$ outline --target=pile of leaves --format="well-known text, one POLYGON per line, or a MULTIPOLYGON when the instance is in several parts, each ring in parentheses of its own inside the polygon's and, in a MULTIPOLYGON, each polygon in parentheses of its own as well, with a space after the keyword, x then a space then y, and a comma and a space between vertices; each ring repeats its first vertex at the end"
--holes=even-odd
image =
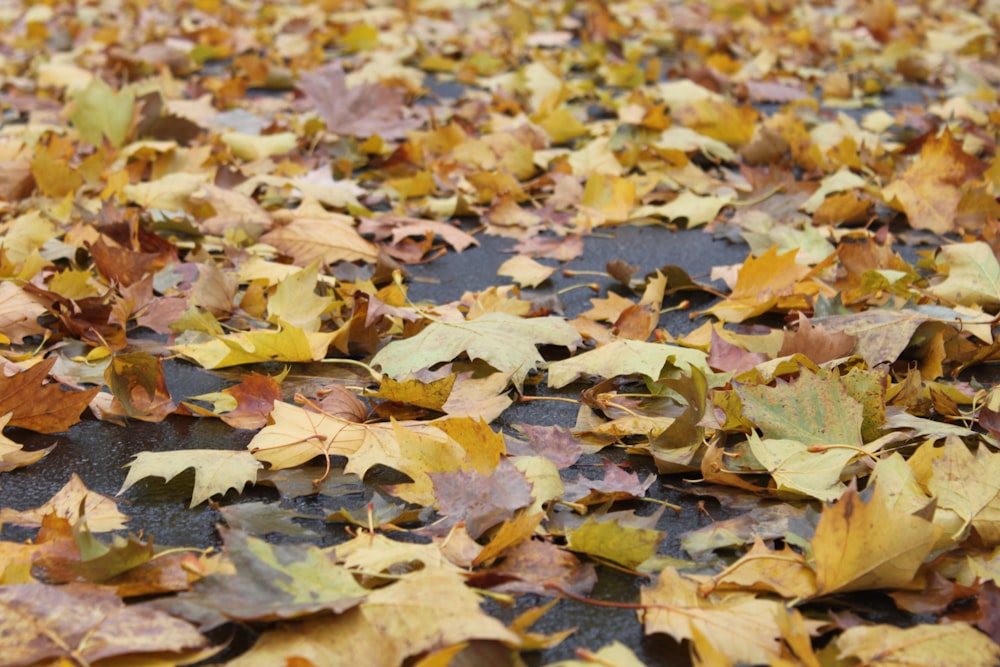
MULTIPOLYGON (((84 418, 113 422, 213 419, 256 432, 246 451, 146 451, 130 462, 122 493, 149 475, 168 479, 194 467, 192 506, 251 483, 272 483, 283 499, 377 486, 366 511, 340 511, 326 519, 351 525, 352 539, 326 548, 275 504, 224 506, 220 550, 169 549, 124 530, 127 516, 76 476, 46 504, 33 510, 0 509, 0 522, 36 530, 30 542, 0 541, 0 650, 5 664, 183 664, 210 659, 225 647, 213 629, 246 623, 262 634, 232 665, 447 664, 452 660, 505 661, 558 644, 572 631, 542 635, 529 628, 551 605, 535 606, 505 625, 480 605, 524 595, 585 598, 596 582, 595 563, 625 569, 646 582, 634 607, 644 631, 686 642, 696 665, 995 665, 1000 637, 1000 392, 962 372, 1000 359, 994 324, 1000 307, 997 6, 859 0, 685 3, 444 0, 417 3, 157 1, 21 3, 0 6, 0 339, 0 480, 44 466, 47 450, 22 447, 18 434, 63 432, 84 418), (704 268, 712 284, 669 265, 644 276, 621 260, 608 262, 608 291, 572 318, 530 292, 583 252, 586 236, 624 223, 696 228, 750 245, 742 265, 704 268), (692 491, 746 513, 682 536, 686 561, 662 555, 670 513, 635 510, 655 481, 608 460, 594 477, 578 475, 574 463, 609 447, 652 460, 659 474, 701 480, 692 491), (478 233, 512 237, 517 253, 501 265, 496 286, 448 303, 412 303, 404 268, 450 252, 474 252, 478 233), (576 423, 499 432, 489 425, 534 386, 580 398, 576 423), (349 364, 365 370, 353 389, 331 381, 305 395, 287 395, 280 374, 254 372, 264 362, 349 364), (173 396, 166 387, 164 363, 244 368, 241 381, 208 396, 173 396), (661 329, 660 313, 696 293, 718 296, 686 332, 661 329), (882 624, 861 603, 870 592, 889 593, 910 627, 882 624), (886 108, 881 101, 901 90, 923 94, 886 108), (894 244, 923 245, 906 262, 894 244), (266 542, 275 525, 292 537, 266 542)), ((640 665, 628 647, 615 644, 579 651, 579 663, 640 665)))

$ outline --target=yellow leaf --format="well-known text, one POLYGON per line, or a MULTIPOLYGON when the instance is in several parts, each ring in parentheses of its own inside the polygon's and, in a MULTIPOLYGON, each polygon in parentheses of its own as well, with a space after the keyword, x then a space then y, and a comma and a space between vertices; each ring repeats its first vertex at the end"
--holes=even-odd
POLYGON ((957 665, 964 667, 993 667, 1000 659, 1000 647, 986 635, 966 623, 954 621, 935 625, 923 624, 907 628, 900 628, 888 625, 858 626, 846 629, 836 640, 841 659, 854 657, 869 667, 906 667, 957 665))
POLYGON ((655 554, 658 545, 665 538, 666 533, 659 531, 622 525, 614 521, 597 521, 593 518, 589 518, 585 523, 567 535, 568 548, 573 551, 587 554, 623 565, 628 568, 634 568, 655 554))
POLYGON ((225 132, 220 137, 221 141, 227 145, 235 156, 246 161, 253 161, 276 155, 282 155, 296 148, 298 141, 297 134, 286 132, 267 135, 255 135, 236 132, 225 132))
POLYGON ((776 248, 772 248, 759 258, 749 257, 740 269, 732 293, 723 301, 704 311, 715 316, 722 321, 737 323, 769 311, 777 304, 780 297, 792 294, 796 284, 809 273, 809 268, 795 263, 796 251, 791 251, 778 256, 776 248))
POLYGON ((498 269, 498 275, 511 278, 520 285, 533 288, 544 282, 556 272, 556 268, 544 265, 529 257, 522 255, 516 255, 502 263, 498 269))
POLYGON ((285 324, 280 330, 263 330, 221 335, 202 341, 173 345, 171 349, 208 369, 213 369, 245 364, 273 361, 296 362, 317 361, 324 358, 335 333, 308 333, 297 327, 285 324))
POLYGON ((123 146, 131 132, 135 101, 135 90, 131 87, 127 87, 116 93, 99 77, 93 77, 86 87, 74 94, 72 110, 69 115, 70 120, 84 140, 96 146, 101 146, 105 138, 115 149, 123 146))
POLYGON ((186 469, 194 468, 195 478, 190 507, 194 507, 216 494, 224 494, 230 489, 241 491, 247 483, 253 484, 257 478, 257 472, 262 466, 250 453, 243 451, 191 449, 160 452, 139 452, 127 466, 130 471, 117 495, 121 495, 141 479, 152 476, 159 477, 168 482, 186 469))
POLYGON ((0 523, 10 523, 23 526, 37 527, 41 525, 43 517, 53 513, 73 524, 79 521, 81 514, 81 500, 88 528, 92 532, 106 532, 123 529, 129 518, 118 510, 117 505, 113 499, 94 492, 88 489, 76 473, 72 473, 69 481, 44 504, 38 508, 21 511, 4 508, 0 509, 0 523))
POLYGON ((817 596, 839 592, 883 588, 899 588, 911 584, 916 573, 933 547, 941 529, 925 519, 892 509, 877 487, 869 502, 863 502, 856 489, 852 485, 837 502, 824 508, 811 542, 817 579, 817 596))
POLYGON ((701 596, 695 582, 683 577, 671 566, 662 571, 653 585, 642 590, 640 603, 645 607, 641 614, 646 634, 665 633, 680 641, 693 639, 695 629, 716 650, 734 662, 740 663, 765 664, 780 655, 781 635, 778 619, 787 613, 782 603, 776 600, 760 599, 748 594, 733 593, 721 598, 701 596))

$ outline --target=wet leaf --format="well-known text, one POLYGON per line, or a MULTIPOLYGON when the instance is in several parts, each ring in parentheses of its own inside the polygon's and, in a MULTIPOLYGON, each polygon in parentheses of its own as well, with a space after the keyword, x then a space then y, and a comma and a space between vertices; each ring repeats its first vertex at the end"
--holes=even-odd
POLYGON ((122 494, 142 479, 152 476, 161 478, 168 482, 185 470, 194 468, 195 478, 190 506, 194 507, 216 494, 223 494, 232 488, 241 491, 247 483, 255 483, 258 471, 262 466, 250 453, 242 451, 193 449, 162 452, 140 452, 128 465, 129 471, 118 494, 122 494))

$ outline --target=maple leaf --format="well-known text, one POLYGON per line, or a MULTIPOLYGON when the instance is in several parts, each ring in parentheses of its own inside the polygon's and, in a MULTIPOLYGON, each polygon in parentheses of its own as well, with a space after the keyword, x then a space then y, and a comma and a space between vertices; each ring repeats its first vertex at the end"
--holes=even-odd
POLYGON ((126 416, 146 421, 161 421, 176 409, 167 388, 162 365, 162 360, 144 352, 120 353, 113 355, 105 374, 106 381, 115 398, 114 408, 121 408, 122 413, 126 416))
POLYGON ((613 520, 598 521, 591 517, 579 527, 567 534, 567 547, 576 552, 584 553, 621 564, 628 568, 633 569, 654 555, 659 544, 667 534, 655 530, 625 525, 613 520))
POLYGON ((273 361, 300 362, 317 361, 324 358, 331 343, 336 336, 336 332, 324 333, 308 332, 289 324, 283 324, 278 330, 259 330, 214 336, 194 332, 189 336, 183 337, 171 349, 207 369, 214 369, 245 364, 273 361))
POLYGON ((414 655, 475 639, 501 641, 514 645, 519 643, 517 635, 481 609, 477 595, 466 586, 460 574, 439 569, 415 571, 394 584, 372 592, 360 607, 363 615, 382 635, 400 646, 403 655, 414 655))
POLYGON ((948 127, 939 136, 928 139, 924 144, 918 158, 913 161, 902 175, 883 189, 883 199, 905 212, 910 225, 916 229, 925 229, 941 234, 953 231, 959 203, 962 197, 961 186, 983 174, 984 166, 980 160, 964 151, 961 142, 955 140, 948 127))
POLYGON ((849 628, 835 639, 840 658, 855 658, 872 667, 891 667, 902 665, 918 667, 951 664, 972 667, 988 667, 1000 661, 1000 647, 986 635, 966 623, 954 622, 935 625, 921 624, 906 629, 883 624, 868 626, 862 625, 849 628))
POLYGON ((43 383, 56 361, 53 356, 35 364, 29 368, 11 376, 0 373, 0 414, 14 413, 7 425, 28 429, 41 433, 55 433, 64 431, 80 420, 80 415, 100 388, 95 388, 79 391, 66 390, 56 382, 43 383))
POLYGON ((224 494, 230 489, 241 491, 247 483, 255 483, 257 472, 262 466, 250 453, 242 451, 192 449, 161 452, 141 452, 135 455, 134 460, 126 465, 130 471, 117 495, 121 495, 141 479, 152 476, 159 477, 168 482, 186 469, 194 468, 195 478, 190 507, 194 507, 216 494, 224 494))
POLYGON ((768 663, 780 653, 780 632, 778 619, 787 612, 780 602, 737 592, 720 599, 713 596, 705 597, 699 593, 697 583, 681 576, 674 568, 668 567, 661 572, 652 586, 644 587, 641 593, 641 604, 645 607, 640 613, 646 634, 667 633, 679 641, 692 638, 695 632, 700 633, 714 648, 734 662, 753 663, 768 663))
POLYGON ((931 462, 933 473, 926 487, 936 497, 939 508, 954 511, 964 522, 960 532, 970 525, 975 527, 980 520, 985 525, 995 523, 1000 513, 1000 504, 997 497, 1000 492, 1000 455, 989 451, 981 445, 974 455, 962 440, 955 436, 948 436, 945 441, 942 453, 931 462))
POLYGON ((940 249, 949 272, 945 280, 929 289, 931 293, 953 303, 964 305, 995 306, 1000 303, 1000 266, 991 246, 981 241, 971 243, 947 244, 940 249))
POLYGON ((704 312, 713 315, 723 322, 741 322, 752 317, 768 312, 778 304, 780 299, 793 294, 797 285, 809 272, 809 268, 795 262, 796 250, 777 255, 777 248, 773 247, 758 258, 748 257, 740 269, 731 294, 723 301, 712 306, 704 312))
POLYGON ((590 351, 584 352, 568 359, 551 363, 548 369, 548 385, 555 388, 563 387, 584 374, 607 378, 623 375, 640 374, 654 381, 658 379, 668 363, 684 372, 693 367, 707 373, 706 355, 699 350, 666 344, 624 339, 619 339, 590 351))
MULTIPOLYGON (((548 542, 524 539, 503 551, 503 561, 491 570, 494 574, 510 576, 513 580, 492 588, 498 592, 527 593, 546 595, 551 594, 551 588, 546 588, 546 584, 556 584, 564 591, 581 595, 589 593, 597 582, 596 570, 593 564, 583 562, 573 554, 548 542)), ((477 558, 476 562, 489 562, 489 558, 477 558)))
POLYGON ((804 557, 786 544, 782 550, 770 550, 758 534, 751 549, 738 560, 701 586, 699 590, 704 596, 714 591, 735 590, 773 592, 788 599, 800 599, 810 597, 816 590, 815 574, 804 557))
POLYGON ((513 517, 515 511, 532 504, 531 487, 522 473, 504 458, 491 475, 487 476, 475 471, 462 471, 435 473, 429 475, 433 484, 439 511, 448 519, 442 527, 449 527, 464 521, 466 530, 474 540, 491 527, 513 517))
POLYGON ((408 131, 422 125, 421 119, 404 118, 403 94, 400 90, 377 84, 364 83, 348 88, 341 63, 337 61, 328 64, 316 71, 304 74, 300 78, 299 87, 313 102, 319 115, 326 123, 329 130, 337 134, 358 136, 362 138, 377 135, 388 140, 403 139, 408 131))
POLYGON ((72 472, 67 483, 39 508, 19 511, 8 508, 0 508, 0 523, 12 523, 18 525, 34 527, 42 525, 45 517, 51 514, 65 519, 70 523, 75 524, 79 522, 81 515, 86 517, 89 530, 96 532, 105 532, 122 529, 129 518, 118 510, 117 505, 113 499, 89 490, 77 474, 72 472))
POLYGON ((347 569, 334 563, 330 553, 311 545, 274 545, 236 530, 223 531, 226 553, 235 568, 235 574, 213 574, 196 582, 191 593, 179 597, 187 603, 219 612, 228 618, 240 620, 264 620, 278 618, 292 618, 315 613, 325 609, 340 613, 357 605, 368 593, 347 569))
POLYGON ((193 626, 184 621, 148 607, 127 606, 108 588, 88 585, 72 585, 56 587, 30 583, 20 585, 0 586, 0 614, 3 630, 0 634, 0 649, 4 656, 4 662, 11 667, 22 667, 59 658, 90 663, 116 656, 163 651, 181 652, 202 647, 208 642, 193 626))
POLYGON ((471 321, 455 322, 433 322, 416 335, 409 338, 390 342, 373 357, 371 365, 380 367, 383 372, 397 379, 442 362, 449 361, 464 353, 471 359, 481 359, 500 372, 509 373, 514 386, 520 389, 529 371, 544 361, 534 346, 545 344, 572 347, 579 339, 578 333, 564 320, 556 317, 525 319, 498 313, 488 313, 471 321))
POLYGON ((941 533, 941 528, 923 518, 891 508, 877 486, 869 500, 864 502, 852 484, 835 504, 825 507, 811 541, 817 584, 816 596, 864 589, 904 587, 910 584, 941 533))
POLYGON ((131 87, 127 87, 116 93, 100 77, 93 77, 87 85, 74 96, 69 118, 84 140, 96 146, 101 146, 105 139, 113 146, 117 148, 123 145, 132 129, 135 101, 135 90, 131 87))
MULTIPOLYGON (((43 449, 31 451, 24 451, 23 446, 0 433, 0 472, 5 472, 34 463, 41 459, 53 449, 55 444, 43 449)), ((0 432, 8 423, 14 414, 8 413, 0 417, 0 432)))
POLYGON ((43 333, 46 331, 45 327, 38 323, 37 318, 47 312, 44 307, 25 293, 22 289, 12 282, 6 281, 0 283, 0 338, 4 337, 15 344, 21 344, 25 337, 43 333))
POLYGON ((292 258, 296 265, 304 267, 316 262, 326 265, 344 261, 359 261, 374 262, 377 257, 377 249, 373 244, 359 235, 354 226, 354 220, 349 216, 332 213, 309 215, 304 211, 298 216, 287 221, 279 220, 272 229, 260 237, 260 242, 271 245, 292 258))

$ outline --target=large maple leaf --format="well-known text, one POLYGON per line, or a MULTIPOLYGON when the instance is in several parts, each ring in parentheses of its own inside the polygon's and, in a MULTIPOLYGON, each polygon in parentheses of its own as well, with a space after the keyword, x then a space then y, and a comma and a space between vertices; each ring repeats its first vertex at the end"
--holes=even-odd
POLYGON ((471 359, 481 359, 499 371, 511 374, 511 382, 519 389, 529 371, 544 362, 535 345, 542 344, 572 346, 580 339, 576 330, 563 319, 556 317, 525 319, 498 313, 489 313, 473 320, 458 322, 434 322, 411 338, 391 342, 375 355, 371 364, 381 367, 382 371, 391 377, 400 378, 439 363, 452 360, 464 352, 471 359))
POLYGON ((81 391, 72 391, 55 382, 43 383, 56 361, 54 357, 37 363, 30 368, 10 377, 0 374, 0 416, 12 411, 13 415, 8 425, 44 433, 55 433, 64 431, 80 420, 80 415, 100 389, 94 388, 81 391))

